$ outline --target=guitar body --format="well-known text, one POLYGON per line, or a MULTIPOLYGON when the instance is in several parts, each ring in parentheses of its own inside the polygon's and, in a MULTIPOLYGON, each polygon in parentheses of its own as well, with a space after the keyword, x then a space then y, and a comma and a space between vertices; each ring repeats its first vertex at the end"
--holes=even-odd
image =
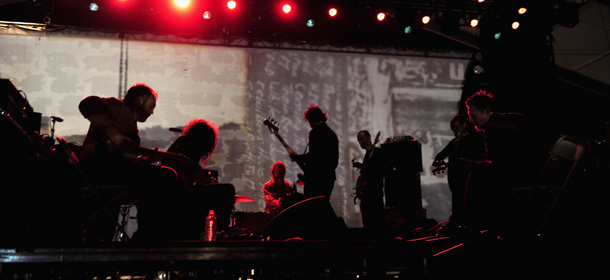
POLYGON ((356 198, 360 199, 362 197, 364 190, 366 187, 366 181, 362 175, 361 175, 357 177, 355 192, 356 198))

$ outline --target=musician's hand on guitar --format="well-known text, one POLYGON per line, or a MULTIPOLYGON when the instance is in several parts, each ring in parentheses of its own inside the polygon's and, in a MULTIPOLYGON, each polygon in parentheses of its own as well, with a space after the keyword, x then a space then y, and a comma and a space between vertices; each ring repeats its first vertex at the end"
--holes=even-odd
POLYGON ((159 152, 159 148, 158 146, 154 149, 141 156, 142 160, 143 160, 147 163, 155 165, 161 165, 161 163, 163 159, 163 154, 159 152))
POLYGON ((131 160, 137 160, 138 156, 138 149, 139 145, 131 139, 119 133, 110 138, 111 145, 115 147, 127 158, 131 160))

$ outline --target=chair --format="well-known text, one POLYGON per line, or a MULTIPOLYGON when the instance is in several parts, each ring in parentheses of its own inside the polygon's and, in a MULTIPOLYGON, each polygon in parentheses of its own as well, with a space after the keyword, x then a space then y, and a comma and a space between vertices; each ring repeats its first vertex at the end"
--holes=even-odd
POLYGON ((541 172, 535 183, 532 187, 528 188, 529 192, 525 201, 521 200, 522 206, 520 215, 516 218, 512 228, 513 234, 525 219, 525 214, 530 213, 537 221, 533 222, 539 235, 550 227, 558 227, 549 221, 553 217, 562 222, 576 232, 579 231, 559 215, 556 210, 560 198, 565 191, 571 180, 580 162, 585 151, 584 141, 565 135, 561 135, 555 143, 541 172))
POLYGON ((113 241, 127 241, 129 237, 125 230, 125 224, 120 223, 116 215, 110 209, 108 203, 113 202, 121 196, 123 192, 121 192, 110 201, 102 199, 98 191, 101 189, 106 189, 110 188, 119 189, 126 188, 123 186, 99 186, 92 184, 79 166, 79 160, 72 148, 68 143, 64 137, 57 137, 56 139, 68 158, 69 164, 74 168, 85 184, 86 185, 80 188, 84 195, 91 195, 97 202, 100 208, 91 215, 78 227, 65 237, 66 240, 72 237, 80 231, 85 229, 88 224, 101 213, 105 213, 115 224, 116 228, 116 234, 113 241))

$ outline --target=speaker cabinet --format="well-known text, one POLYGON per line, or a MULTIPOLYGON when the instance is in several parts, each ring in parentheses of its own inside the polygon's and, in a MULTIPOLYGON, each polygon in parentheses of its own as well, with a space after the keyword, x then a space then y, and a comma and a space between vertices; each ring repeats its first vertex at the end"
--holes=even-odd
POLYGON ((403 228, 407 225, 413 224, 425 218, 425 212, 422 205, 421 186, 420 174, 423 170, 422 162, 421 147, 420 143, 411 137, 390 137, 381 147, 384 152, 389 158, 389 170, 387 170, 385 178, 385 195, 386 207, 392 210, 387 213, 386 220, 386 225, 390 229, 394 229, 403 228))

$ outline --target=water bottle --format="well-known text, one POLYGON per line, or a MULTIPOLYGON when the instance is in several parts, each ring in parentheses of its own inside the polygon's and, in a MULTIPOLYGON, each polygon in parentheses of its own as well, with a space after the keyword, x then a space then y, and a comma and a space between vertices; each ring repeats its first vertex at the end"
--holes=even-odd
POLYGON ((204 236, 204 241, 215 241, 216 239, 217 219, 214 210, 212 209, 213 210, 209 210, 209 212, 207 216, 206 217, 205 229, 204 236))

